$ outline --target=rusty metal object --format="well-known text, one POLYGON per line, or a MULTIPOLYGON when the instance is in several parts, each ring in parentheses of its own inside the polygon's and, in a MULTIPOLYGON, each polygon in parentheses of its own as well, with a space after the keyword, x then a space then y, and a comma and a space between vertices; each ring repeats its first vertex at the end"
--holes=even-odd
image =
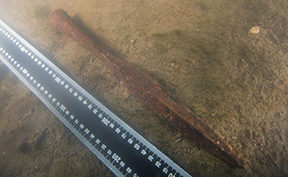
POLYGON ((130 92, 144 103, 158 115, 168 121, 183 134, 191 139, 199 146, 205 149, 226 162, 234 166, 245 168, 245 165, 243 161, 233 149, 219 136, 215 132, 211 127, 206 124, 203 120, 193 113, 186 107, 173 101, 166 93, 162 91, 159 83, 154 80, 148 75, 141 70, 125 60, 118 58, 114 56, 101 46, 94 40, 82 31, 77 25, 73 23, 72 19, 63 9, 56 9, 51 12, 49 16, 49 20, 52 26, 53 26, 88 50, 109 67, 114 76, 120 84, 126 87, 130 92))

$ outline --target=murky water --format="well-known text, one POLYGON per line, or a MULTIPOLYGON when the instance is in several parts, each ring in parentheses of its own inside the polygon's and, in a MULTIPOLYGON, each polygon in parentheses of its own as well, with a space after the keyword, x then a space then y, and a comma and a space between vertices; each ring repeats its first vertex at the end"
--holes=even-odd
MULTIPOLYGON (((36 46, 50 56, 80 83, 97 95, 130 125, 148 140, 192 175, 199 176, 288 176, 288 128, 287 107, 288 65, 287 50, 288 40, 287 16, 288 4, 285 0, 272 1, 266 0, 247 1, 229 0, 203 0, 159 1, 123 0, 115 1, 93 0, 84 1, 78 0, 36 0, 24 0, 18 1, 0 0, 0 16, 36 46), (85 30, 113 54, 136 65, 160 83, 163 89, 177 102, 183 104, 196 113, 239 153, 247 165, 247 169, 234 168, 215 157, 208 152, 195 146, 193 142, 184 137, 176 130, 149 110, 114 79, 109 70, 96 58, 80 46, 51 27, 46 18, 54 8, 63 8, 85 30), (260 28, 259 33, 249 33, 249 30, 256 26, 260 28)), ((60 122, 17 78, 7 73, 6 68, 0 63, 0 176, 113 176, 109 169, 104 165, 78 140, 60 122)))

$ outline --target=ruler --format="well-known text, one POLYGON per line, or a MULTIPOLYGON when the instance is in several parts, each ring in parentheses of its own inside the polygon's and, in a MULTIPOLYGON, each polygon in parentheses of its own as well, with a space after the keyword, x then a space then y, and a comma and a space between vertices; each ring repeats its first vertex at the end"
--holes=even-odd
POLYGON ((160 151, 108 109, 55 65, 0 19, 0 60, 31 90, 59 119, 67 128, 71 131, 114 173, 118 176, 147 177, 159 176, 174 177, 185 177, 190 175, 160 151))

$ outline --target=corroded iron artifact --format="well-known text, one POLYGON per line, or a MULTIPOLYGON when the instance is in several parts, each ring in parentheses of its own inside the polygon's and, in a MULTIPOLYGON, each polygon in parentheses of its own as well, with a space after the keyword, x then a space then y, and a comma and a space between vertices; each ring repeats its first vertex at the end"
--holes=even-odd
POLYGON ((166 93, 162 91, 159 83, 151 78, 151 77, 135 66, 125 60, 118 58, 114 56, 101 46, 94 40, 82 31, 77 25, 73 23, 72 19, 63 9, 57 9, 52 11, 49 16, 49 20, 52 25, 53 26, 88 50, 109 67, 114 76, 120 84, 124 86, 135 96, 150 108, 158 115, 168 121, 183 134, 191 139, 199 146, 205 149, 226 162, 232 165, 244 168, 245 166, 244 162, 232 148, 219 136, 215 132, 211 127, 206 124, 203 120, 193 113, 186 107, 173 101, 166 93))

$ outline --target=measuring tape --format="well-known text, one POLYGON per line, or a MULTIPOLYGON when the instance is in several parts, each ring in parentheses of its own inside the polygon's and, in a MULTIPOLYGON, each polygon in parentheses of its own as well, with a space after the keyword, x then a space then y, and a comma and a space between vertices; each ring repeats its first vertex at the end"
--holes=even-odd
POLYGON ((92 96, 62 71, 1 20, 0 21, 0 59, 59 119, 70 130, 114 173, 118 176, 149 177, 155 176, 182 177, 190 176, 190 175, 150 143, 113 113, 92 96))

